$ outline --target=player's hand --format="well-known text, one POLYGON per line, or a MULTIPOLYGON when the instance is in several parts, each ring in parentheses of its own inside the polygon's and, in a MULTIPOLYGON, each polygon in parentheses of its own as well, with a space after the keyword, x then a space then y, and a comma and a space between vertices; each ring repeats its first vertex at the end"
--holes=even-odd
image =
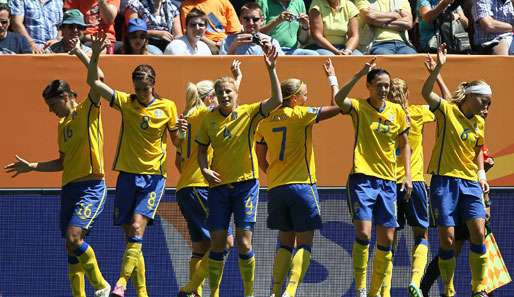
POLYGON ((15 173, 10 177, 15 177, 20 174, 29 172, 33 170, 34 170, 35 164, 27 161, 16 155, 17 162, 9 164, 4 167, 6 173, 15 173))
POLYGON ((484 160, 484 170, 487 172, 489 170, 495 165, 494 158, 490 157, 489 157, 484 160))
POLYGON ((68 53, 68 54, 73 55, 78 55, 78 54, 81 50, 81 46, 80 39, 78 38, 73 38, 68 41, 68 45, 69 44, 71 49, 68 53))
POLYGON ((443 43, 438 47, 437 52, 437 65, 441 65, 441 66, 445 64, 447 59, 447 45, 444 43, 443 43))
POLYGON ((222 182, 220 174, 213 170, 206 168, 202 170, 202 173, 203 175, 210 185, 214 185, 218 184, 222 182))
POLYGON ((265 52, 264 57, 265 62, 267 66, 270 70, 275 68, 277 59, 278 57, 278 52, 275 46, 269 46, 265 52))
POLYGON ((324 70, 327 76, 336 76, 335 69, 332 62, 330 58, 328 58, 326 62, 323 65, 324 70))
POLYGON ((240 68, 241 62, 240 60, 236 59, 234 59, 231 65, 231 72, 233 76, 236 81, 241 77, 242 77, 242 73, 240 68))
POLYGON ((480 180, 479 181, 479 182, 484 193, 489 193, 490 189, 489 185, 487 181, 487 180, 482 179, 480 180))
POLYGON ((412 182, 411 178, 407 178, 407 176, 402 183, 402 185, 400 191, 405 191, 404 198, 405 201, 409 201, 411 199, 412 189, 413 189, 412 182))
POLYGON ((424 64, 426 68, 429 73, 433 72, 436 66, 436 63, 432 56, 429 54, 427 54, 426 59, 424 62, 424 64))
POLYGON ((366 63, 363 67, 357 74, 360 77, 367 75, 370 71, 376 67, 376 62, 375 62, 377 57, 375 56, 373 56, 370 61, 366 63))
POLYGON ((178 119, 176 125, 178 129, 178 135, 179 139, 185 139, 187 134, 188 126, 188 122, 185 118, 183 114, 180 114, 178 119))
POLYGON ((107 35, 103 31, 99 31, 99 32, 91 36, 92 44, 92 49, 93 55, 98 55, 104 51, 110 43, 107 39, 107 35))
POLYGON ((489 222, 491 218, 491 212, 490 207, 485 207, 486 219, 485 217, 486 222, 489 222))

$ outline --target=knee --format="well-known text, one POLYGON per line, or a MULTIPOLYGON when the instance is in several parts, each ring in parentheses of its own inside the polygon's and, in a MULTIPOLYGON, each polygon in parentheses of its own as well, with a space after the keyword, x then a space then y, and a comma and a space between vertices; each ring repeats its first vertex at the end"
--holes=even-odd
POLYGON ((237 247, 239 251, 241 254, 245 254, 249 252, 252 248, 251 238, 244 237, 241 237, 237 238, 237 247))
POLYGON ((470 234, 470 239, 471 243, 478 245, 480 245, 484 243, 485 241, 485 230, 483 229, 479 229, 481 230, 476 230, 476 231, 470 234))
POLYGON ((365 241, 369 242, 371 239, 371 234, 365 230, 357 230, 359 229, 355 230, 355 237, 359 240, 365 242, 365 241))
POLYGON ((230 236, 227 236, 226 244, 225 248, 227 249, 225 250, 229 250, 233 248, 234 244, 234 238, 231 234, 230 236))
POLYGON ((142 222, 138 221, 134 221, 129 227, 128 234, 131 237, 135 236, 142 237, 143 233, 143 226, 142 222))
POLYGON ((449 235, 448 235, 440 238, 440 244, 442 248, 448 250, 453 248, 455 240, 453 236, 449 235))

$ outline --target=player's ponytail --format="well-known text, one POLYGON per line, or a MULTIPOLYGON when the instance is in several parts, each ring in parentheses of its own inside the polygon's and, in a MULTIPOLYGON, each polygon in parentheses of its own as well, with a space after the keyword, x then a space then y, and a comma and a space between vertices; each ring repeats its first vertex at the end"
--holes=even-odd
POLYGON ((283 106, 289 106, 290 102, 289 100, 294 96, 298 95, 300 92, 304 83, 300 80, 295 78, 291 78, 281 82, 281 89, 283 97, 283 106))
POLYGON ((488 86, 487 83, 481 80, 473 80, 475 81, 466 82, 462 82, 458 85, 451 98, 448 99, 449 102, 455 104, 459 106, 464 102, 467 97, 466 89, 470 87, 481 85, 484 85, 488 86))
POLYGON ((399 104, 405 112, 407 116, 408 121, 410 122, 410 116, 408 110, 408 86, 406 81, 400 78, 393 78, 391 81, 390 92, 389 90, 388 99, 390 101, 399 104))
POLYGON ((195 108, 199 106, 205 106, 205 101, 204 103, 205 98, 209 96, 214 90, 214 85, 212 81, 208 80, 204 80, 194 84, 189 82, 186 88, 186 104, 185 109, 183 114, 187 117, 188 113, 195 108))

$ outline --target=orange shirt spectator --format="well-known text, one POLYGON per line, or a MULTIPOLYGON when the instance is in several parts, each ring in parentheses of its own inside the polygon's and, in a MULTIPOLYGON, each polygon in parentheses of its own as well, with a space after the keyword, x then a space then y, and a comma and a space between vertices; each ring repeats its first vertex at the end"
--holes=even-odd
POLYGON ((200 9, 202 11, 207 15, 208 23, 207 30, 205 34, 205 38, 201 39, 208 44, 212 52, 212 48, 215 44, 218 49, 221 43, 221 42, 227 35, 241 32, 241 26, 237 14, 229 0, 184 0, 180 9, 182 29, 185 30, 186 26, 185 21, 186 15, 194 8, 200 9))

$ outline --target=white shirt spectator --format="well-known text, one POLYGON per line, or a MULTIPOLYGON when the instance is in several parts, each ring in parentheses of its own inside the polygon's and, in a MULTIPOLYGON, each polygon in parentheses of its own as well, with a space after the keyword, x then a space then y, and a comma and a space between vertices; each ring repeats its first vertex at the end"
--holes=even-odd
POLYGON ((168 45, 165 50, 164 55, 197 55, 199 56, 212 55, 210 50, 206 43, 201 40, 197 41, 196 48, 191 45, 186 35, 183 36, 172 41, 168 45))

